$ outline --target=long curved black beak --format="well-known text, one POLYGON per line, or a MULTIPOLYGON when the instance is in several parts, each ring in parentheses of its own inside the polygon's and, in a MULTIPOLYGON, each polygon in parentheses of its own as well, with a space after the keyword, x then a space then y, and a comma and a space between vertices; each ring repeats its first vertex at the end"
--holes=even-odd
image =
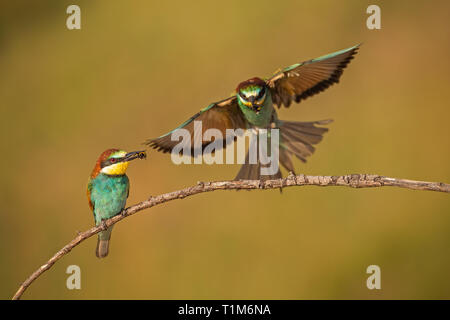
POLYGON ((146 157, 146 151, 133 151, 128 153, 124 156, 122 161, 125 162, 131 161, 135 159, 145 159, 146 157))

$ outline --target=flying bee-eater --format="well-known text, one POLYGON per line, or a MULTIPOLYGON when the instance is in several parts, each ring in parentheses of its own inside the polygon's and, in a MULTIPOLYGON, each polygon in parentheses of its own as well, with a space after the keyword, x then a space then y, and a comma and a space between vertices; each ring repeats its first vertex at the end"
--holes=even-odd
MULTIPOLYGON (((316 149, 312 146, 322 141, 322 136, 328 129, 316 125, 325 125, 332 120, 305 122, 287 121, 279 120, 274 105, 280 108, 284 105, 287 109, 293 101, 297 103, 326 89, 335 83, 338 83, 343 71, 358 51, 360 44, 350 48, 339 51, 314 59, 292 65, 275 73, 271 77, 263 79, 256 77, 240 83, 231 97, 211 104, 199 112, 175 129, 164 135, 154 139, 147 140, 146 144, 162 152, 171 152, 174 147, 179 144, 178 140, 172 142, 171 135, 176 129, 187 129, 191 136, 194 136, 194 121, 201 121, 202 127, 200 134, 211 128, 217 129, 222 133, 223 143, 227 144, 236 139, 225 131, 229 129, 279 129, 279 163, 289 171, 294 172, 292 160, 293 155, 304 162, 316 149)), ((249 153, 247 159, 235 179, 273 179, 282 177, 279 167, 276 175, 260 176, 261 161, 254 164, 248 164, 249 153)), ((195 150, 194 138, 185 147, 195 150)), ((202 141, 201 147, 203 151, 210 141, 202 141)))
MULTIPOLYGON (((146 157, 145 151, 136 151, 128 153, 122 150, 116 149, 108 149, 102 153, 96 162, 95 166, 89 178, 87 189, 87 194, 89 205, 93 213, 96 226, 100 225, 103 221, 121 213, 125 207, 129 192, 129 180, 126 174, 129 162, 135 159, 141 159, 146 157)), ((108 256, 109 247, 109 243, 113 226, 109 226, 106 230, 99 232, 96 250, 96 255, 99 259, 108 256)))

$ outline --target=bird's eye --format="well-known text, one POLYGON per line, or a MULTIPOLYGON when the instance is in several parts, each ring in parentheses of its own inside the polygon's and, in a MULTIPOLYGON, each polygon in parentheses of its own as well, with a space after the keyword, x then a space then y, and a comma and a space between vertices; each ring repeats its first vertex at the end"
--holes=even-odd
POLYGON ((116 161, 116 159, 115 158, 111 158, 110 161, 111 163, 115 163, 116 161))

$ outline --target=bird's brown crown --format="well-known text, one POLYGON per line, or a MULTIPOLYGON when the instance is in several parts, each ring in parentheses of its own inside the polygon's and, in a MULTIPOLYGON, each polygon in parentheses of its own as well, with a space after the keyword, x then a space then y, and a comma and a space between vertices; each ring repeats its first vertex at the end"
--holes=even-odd
POLYGON ((121 150, 112 148, 106 150, 101 154, 97 160, 94 168, 91 174, 91 178, 95 178, 100 172, 102 168, 101 166, 102 162, 103 162, 109 158, 113 153, 120 151, 121 150))
POLYGON ((256 77, 252 78, 242 82, 237 86, 236 91, 238 94, 240 90, 249 86, 260 86, 262 87, 266 85, 266 82, 260 78, 256 77))

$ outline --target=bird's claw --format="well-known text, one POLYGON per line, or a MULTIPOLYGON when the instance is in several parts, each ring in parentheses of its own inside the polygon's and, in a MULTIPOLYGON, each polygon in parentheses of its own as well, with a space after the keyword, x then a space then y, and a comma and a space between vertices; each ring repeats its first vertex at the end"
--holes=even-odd
POLYGON ((101 225, 102 229, 105 230, 107 229, 107 225, 105 220, 102 220, 101 225))
POLYGON ((266 180, 262 178, 259 179, 259 183, 258 187, 261 189, 264 189, 265 185, 265 182, 266 180))

